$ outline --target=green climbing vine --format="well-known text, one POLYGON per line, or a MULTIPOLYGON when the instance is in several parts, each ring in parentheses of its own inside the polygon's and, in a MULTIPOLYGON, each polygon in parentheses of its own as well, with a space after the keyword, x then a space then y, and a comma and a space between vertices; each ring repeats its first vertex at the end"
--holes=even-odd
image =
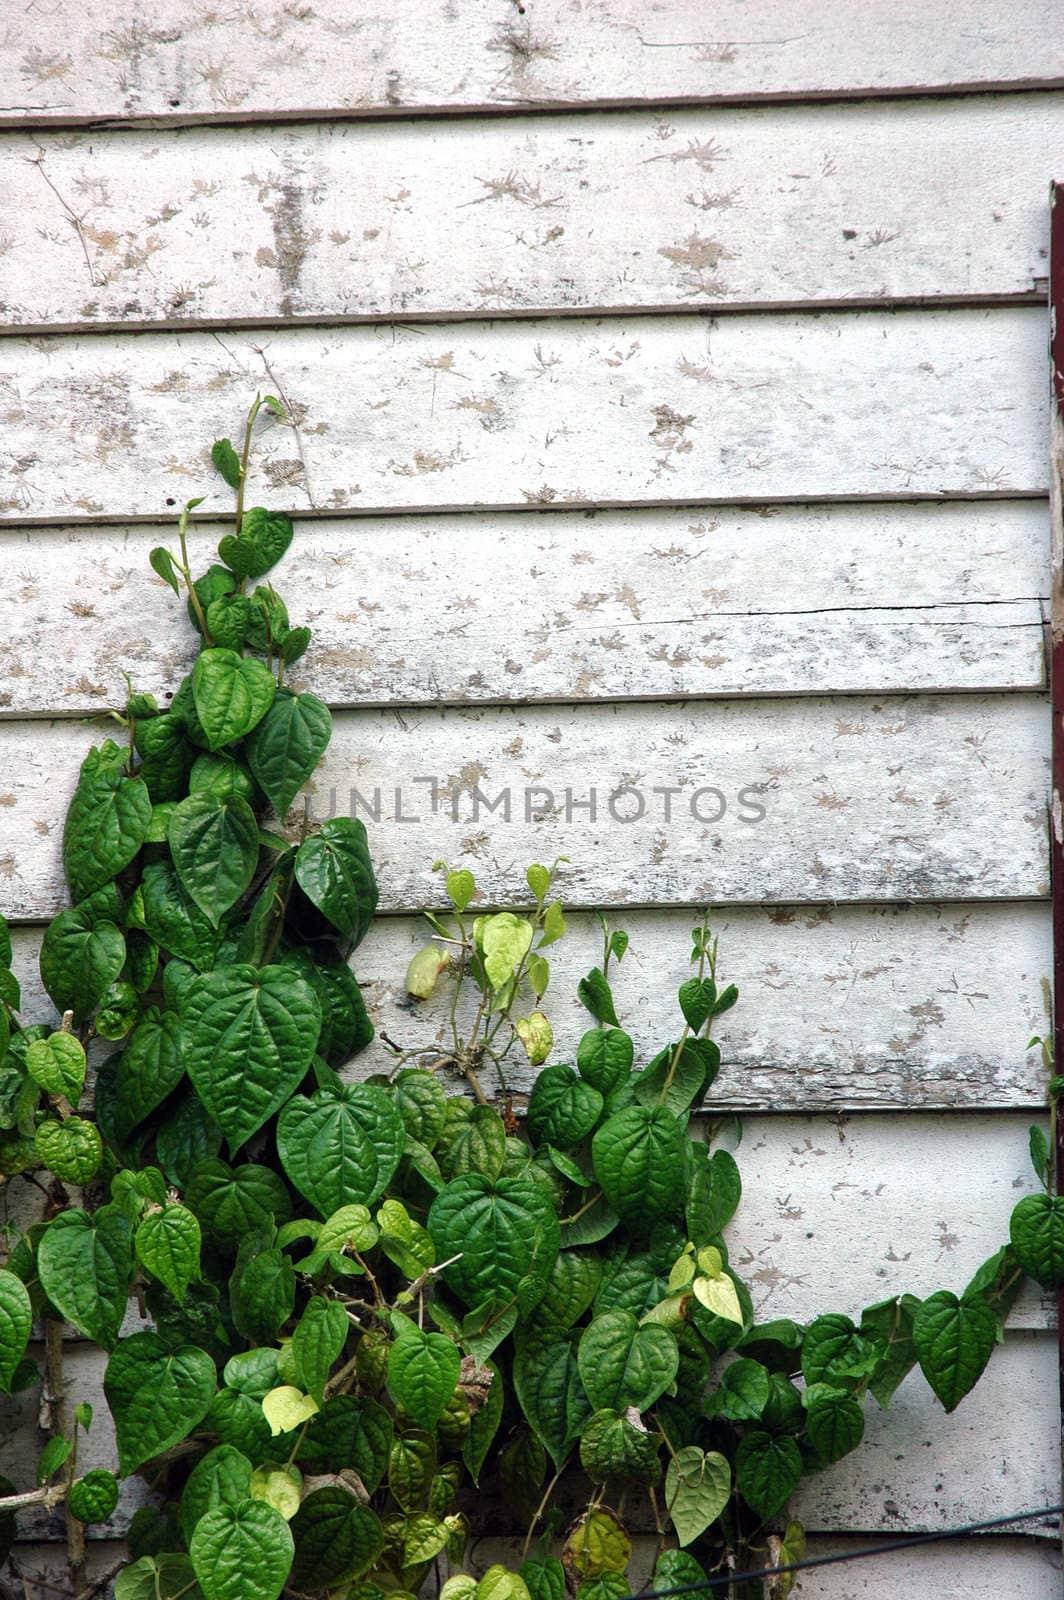
MULTIPOLYGON (((20 1508, 64 1508, 72 1594, 85 1585, 84 1525, 114 1525, 124 1479, 142 1481, 116 1600, 276 1600, 283 1594, 382 1600, 441 1583, 444 1600, 603 1600, 627 1596, 634 1529, 657 1530, 656 1582, 668 1587, 801 1555, 805 1534, 786 1508, 801 1480, 859 1446, 869 1399, 883 1407, 917 1364, 947 1412, 959 1405, 987 1363, 1026 1271, 1047 1287, 1064 1280, 1064 1212, 1052 1169, 1060 1078, 1050 1078, 1052 1138, 1033 1128, 1030 1153, 1043 1190, 1016 1206, 1010 1238, 959 1292, 894 1296, 859 1313, 757 1323, 748 1288, 730 1262, 725 1232, 741 1200, 740 1173, 710 1102, 721 1058, 713 1024, 737 1003, 708 917, 693 927, 690 970, 656 1056, 640 1062, 613 1001, 629 940, 604 921, 600 962, 577 985, 589 1022, 572 1062, 554 1061, 547 995, 566 919, 558 891, 562 864, 529 866, 516 910, 485 910, 472 873, 438 863, 451 911, 426 914, 431 936, 406 973, 411 1009, 432 1009, 440 1044, 378 1043, 385 1069, 369 1075, 350 1064, 374 1034, 350 960, 374 917, 378 894, 364 825, 345 816, 314 824, 292 809, 330 742, 331 716, 320 698, 287 687, 284 673, 312 643, 268 578, 293 538, 288 516, 243 504, 255 430, 283 408, 270 396, 255 399, 239 449, 218 440, 211 459, 236 496, 234 524, 205 573, 192 576, 186 506, 173 549, 154 549, 150 564, 186 604, 200 653, 167 706, 132 689, 82 766, 62 840, 71 903, 45 932, 39 970, 62 1023, 24 1021, 7 928, 0 935, 0 1173, 41 1191, 43 1213, 9 1243, 0 1281, 0 1389, 10 1396, 42 1383, 50 1431, 31 1485, 0 1484, 0 1533, 9 1548, 20 1508), (104 1390, 115 1428, 114 1469, 78 1470, 84 1435, 101 1424, 61 1371, 65 1323, 107 1353, 104 1390), (474 1576, 466 1567, 474 1495, 525 1532, 521 1560, 474 1576), (520 1056, 538 1070, 523 1118, 515 1113, 507 1069, 520 1056), (43 1325, 44 1373, 31 1353, 35 1322, 43 1325)), ((762 1584, 744 1584, 731 1600, 761 1600, 762 1584)))

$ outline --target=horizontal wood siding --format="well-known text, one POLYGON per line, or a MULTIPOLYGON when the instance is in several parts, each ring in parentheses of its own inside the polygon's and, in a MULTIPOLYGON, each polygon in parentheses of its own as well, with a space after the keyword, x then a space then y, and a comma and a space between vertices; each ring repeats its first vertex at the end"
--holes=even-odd
POLYGON ((293 319, 436 318, 858 302, 1029 297, 1045 290, 1047 242, 1045 195, 1064 132, 1064 107, 1055 95, 1019 100, 998 96, 950 103, 931 100, 727 110, 457 121, 437 126, 326 123, 297 127, 2 136, 0 158, 10 205, 25 221, 0 258, 0 302, 10 325, 33 327, 293 319))
MULTIPOLYGON (((560 890, 572 912, 546 1001, 565 1060, 585 1027, 574 981, 598 957, 600 909, 632 934, 616 998, 642 1058, 672 1037, 693 908, 709 902, 741 1003, 723 1019, 714 1109, 741 1113, 745 1194, 730 1243, 762 1314, 800 1317, 965 1282, 1005 1237, 1010 1206, 1033 1186, 1025 1131, 1044 1106, 1044 1069, 1027 1040, 1044 1031, 1051 960, 1046 829, 1049 730, 1042 637, 1048 582, 1045 342, 1046 192, 1064 137, 1064 32, 1053 0, 962 0, 931 15, 925 0, 867 0, 857 11, 800 0, 522 0, 343 0, 193 9, 170 0, 51 1, 10 20, 0 61, 0 163, 9 204, 0 231, 0 752, 0 883, 30 1017, 50 1015, 35 966, 45 919, 65 903, 59 843, 79 761, 123 691, 121 673, 165 699, 193 659, 183 607, 146 566, 186 499, 206 495, 191 531, 195 565, 210 561, 232 498, 209 466, 210 440, 236 431, 257 388, 281 394, 297 423, 264 427, 250 498, 296 515, 297 540, 276 581, 316 639, 291 678, 335 707, 335 739, 309 797, 317 815, 367 800, 384 911, 353 961, 378 1029, 407 1048, 445 1036, 445 1002, 411 1002, 402 975, 427 930, 414 912, 440 900, 436 856, 474 869, 485 905, 519 903, 526 861, 568 855, 560 890)), ((1052 1298, 1028 1287, 982 1382, 952 1417, 911 1377, 885 1414, 869 1412, 863 1451, 818 1476, 795 1502, 817 1554, 1058 1502, 1060 1478, 1052 1298)), ((1061 1586, 1054 1525, 810 1572, 801 1592, 825 1600, 921 1595, 1048 1600, 1061 1586)), ((37 1443, 33 1393, 4 1404, 0 1468, 24 1483, 37 1443)), ((83 1465, 110 1464, 98 1352, 70 1341, 75 1394, 100 1406, 83 1465)), ((31 1512, 21 1520, 26 1568, 53 1571, 62 1519, 31 1512)), ((132 1480, 111 1521, 89 1529, 92 1573, 106 1568, 144 1488, 132 1480)), ((10 1218, 32 1215, 40 1196, 19 1181, 4 1196, 10 1218)), ((519 1108, 533 1073, 515 1063, 509 1080, 519 1108)), ((379 1041, 356 1065, 360 1074, 388 1065, 379 1041)))
MULTIPOLYGON (((600 701, 864 691, 1042 689, 1045 679, 1042 627, 1047 563, 1046 507, 1036 500, 958 506, 866 505, 573 512, 303 522, 283 570, 316 643, 288 675, 293 686, 312 688, 335 707, 562 700, 600 701)), ((11 579, 0 592, 0 716, 86 715, 117 701, 127 671, 143 691, 171 694, 195 657, 195 642, 168 587, 147 570, 152 545, 174 541, 172 525, 106 528, 75 526, 0 533, 0 552, 11 579)), ((196 564, 208 564, 225 525, 197 526, 189 542, 196 564)))
POLYGON ((491 0, 358 0, 321 0, 315 4, 191 10, 179 0, 109 0, 105 11, 59 0, 45 12, 32 11, 11 28, 0 86, 5 116, 13 121, 204 117, 272 119, 287 113, 371 114, 671 102, 926 91, 1053 84, 1064 81, 1064 52, 1054 0, 960 0, 929 22, 924 0, 865 0, 858 14, 801 0, 757 0, 707 9, 699 0, 606 0, 576 5, 570 0, 491 0))
POLYGON ((281 508, 368 511, 772 500, 998 497, 1046 493, 1045 310, 1028 308, 738 316, 719 321, 679 315, 396 328, 287 329, 257 338, 194 333, 54 337, 0 342, 0 380, 7 479, 0 515, 7 522, 160 516, 192 496, 205 495, 206 511, 229 511, 231 494, 209 467, 209 440, 236 427, 248 394, 267 384, 287 397, 300 424, 268 428, 247 493, 281 508))

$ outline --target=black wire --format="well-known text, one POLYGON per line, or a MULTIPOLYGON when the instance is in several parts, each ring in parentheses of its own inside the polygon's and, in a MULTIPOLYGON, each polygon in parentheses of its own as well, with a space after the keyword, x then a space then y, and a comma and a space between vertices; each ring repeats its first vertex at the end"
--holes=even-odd
POLYGON ((724 1574, 699 1582, 658 1589, 640 1590, 637 1596, 630 1596, 628 1600, 665 1600, 669 1597, 708 1591, 735 1584, 792 1573, 805 1569, 859 1560, 965 1535, 1002 1527, 1015 1523, 1064 1515, 1064 1506, 1057 1505, 914 1536, 865 1549, 805 1559, 784 1565, 724 1574))

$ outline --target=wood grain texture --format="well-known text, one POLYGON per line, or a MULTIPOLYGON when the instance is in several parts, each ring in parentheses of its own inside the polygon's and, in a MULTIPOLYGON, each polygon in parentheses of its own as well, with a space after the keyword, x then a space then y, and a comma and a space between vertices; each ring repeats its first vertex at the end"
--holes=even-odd
POLYGON ((1045 195, 1064 134, 1064 97, 1049 96, 766 108, 448 122, 437 126, 328 123, 294 127, 1 136, 0 163, 12 218, 0 257, 0 309, 9 328, 263 322, 290 319, 436 318, 949 299, 1027 297, 1044 288, 1047 273, 1045 195))
MULTIPOLYGON (((308 789, 312 816, 377 813, 370 837, 385 910, 409 910, 440 901, 433 860, 467 861, 489 901, 510 901, 526 861, 569 857, 561 892, 575 906, 740 902, 1021 898, 1046 894, 1046 711, 1038 696, 868 698, 468 710, 341 713, 329 749, 308 789)), ((5 727, 7 774, 0 800, 0 859, 6 914, 15 920, 43 920, 66 903, 59 862, 63 818, 92 730, 67 722, 19 722, 5 727)))
MULTIPOLYGON (((971 904, 926 906, 726 908, 712 920, 721 940, 721 974, 740 985, 741 1002, 716 1024, 724 1062, 713 1091, 714 1105, 728 1109, 837 1112, 897 1108, 1041 1109, 1046 1084, 1037 1051, 1026 1051, 1027 1041, 1047 1025, 1044 988, 1052 971, 1048 906, 971 904)), ((623 910, 614 919, 630 933, 630 950, 613 983, 618 1015, 634 1041, 639 1060, 649 1060, 675 1032, 669 998, 688 975, 691 913, 623 910)), ((413 1002, 404 992, 407 963, 431 932, 418 917, 377 918, 352 961, 377 1028, 404 1049, 442 1044, 449 1038, 447 982, 430 1003, 413 1002)), ((601 928, 588 914, 570 913, 566 939, 554 949, 551 984, 545 1002, 556 1036, 555 1059, 571 1059, 589 1018, 576 999, 576 982, 601 958, 601 928)), ((34 1021, 53 1017, 36 969, 42 929, 15 929, 15 969, 23 988, 23 1016, 34 1021)), ((390 1069, 391 1059, 379 1039, 351 1067, 359 1075, 390 1069)), ((507 1081, 521 1099, 535 1075, 517 1056, 508 1063, 507 1081)))
POLYGON ((1053 0, 1017 0, 1006 9, 990 0, 960 0, 930 26, 922 0, 864 0, 858 21, 845 5, 811 6, 808 0, 754 0, 705 8, 696 0, 590 0, 526 0, 518 12, 509 0, 389 0, 322 0, 311 8, 267 0, 221 8, 183 6, 176 0, 110 0, 89 10, 71 0, 59 0, 47 11, 33 10, 9 25, 0 90, 3 115, 13 121, 167 118, 266 118, 309 112, 402 114, 411 111, 792 97, 1055 83, 1064 78, 1064 55, 1053 0))
POLYGON ((748 316, 711 320, 679 316, 280 331, 262 338, 166 333, 6 340, 0 348, 0 404, 4 421, 2 514, 8 521, 161 517, 169 505, 206 492, 206 513, 229 510, 230 493, 209 467, 210 440, 237 431, 251 395, 263 384, 287 397, 299 424, 267 428, 248 494, 295 510, 504 508, 543 505, 963 496, 994 497, 1045 492, 1044 312, 1034 307, 984 310, 748 316))
MULTIPOLYGON (((1041 597, 1048 592, 1046 513, 1038 501, 963 505, 885 505, 585 513, 559 512, 304 522, 289 555, 270 577, 314 631, 312 650, 288 673, 289 681, 341 706, 633 699, 896 690, 1041 689, 1045 680, 1041 597)), ((194 661, 197 640, 172 592, 148 567, 149 550, 160 541, 176 545, 171 527, 80 528, 0 533, 0 551, 11 579, 0 592, 0 716, 85 715, 120 699, 125 671, 144 692, 171 693, 194 661)), ((197 526, 190 543, 195 572, 207 568, 226 524, 197 526)))

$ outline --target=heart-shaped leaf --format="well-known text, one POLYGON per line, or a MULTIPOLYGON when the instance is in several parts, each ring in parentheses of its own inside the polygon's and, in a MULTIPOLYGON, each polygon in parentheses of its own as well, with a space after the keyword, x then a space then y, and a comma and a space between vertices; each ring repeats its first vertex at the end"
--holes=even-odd
POLYGON ((679 1352, 675 1337, 669 1329, 655 1324, 640 1325, 635 1316, 627 1310, 614 1310, 596 1317, 581 1336, 578 1351, 579 1370, 584 1387, 595 1410, 608 1409, 618 1413, 632 1407, 641 1412, 647 1410, 672 1383, 678 1369, 679 1352))
POLYGON ((140 892, 145 930, 162 949, 204 972, 213 965, 219 944, 219 932, 206 914, 187 893, 171 861, 150 862, 144 870, 140 892))
POLYGON ((142 1266, 168 1288, 179 1304, 183 1303, 189 1283, 199 1275, 201 1240, 200 1226, 194 1214, 183 1205, 169 1201, 160 1209, 149 1212, 138 1224, 135 1237, 136 1255, 142 1266))
POLYGON ((356 1471, 370 1493, 374 1493, 385 1477, 393 1435, 392 1417, 386 1409, 371 1398, 340 1394, 329 1399, 310 1423, 299 1448, 298 1460, 322 1472, 338 1472, 348 1468, 356 1471))
POLYGON ((147 786, 140 778, 131 778, 94 750, 83 764, 78 785, 68 810, 63 835, 63 862, 72 897, 77 903, 113 879, 136 856, 150 828, 152 803, 147 786))
POLYGON ((920 1367, 929 1384, 948 1412, 953 1411, 979 1378, 994 1349, 997 1333, 997 1320, 991 1308, 981 1299, 959 1299, 951 1291, 941 1290, 926 1299, 916 1313, 913 1326, 913 1339, 920 1367))
POLYGON ((427 1221, 440 1262, 458 1256, 443 1272, 447 1283, 465 1304, 473 1309, 494 1300, 505 1303, 516 1297, 521 1309, 530 1310, 542 1295, 560 1240, 558 1220, 548 1192, 535 1180, 523 1174, 499 1178, 494 1184, 481 1174, 470 1173, 451 1180, 434 1199, 427 1221))
POLYGON ((174 864, 183 888, 215 927, 248 887, 254 875, 259 855, 259 829, 249 803, 236 795, 223 799, 200 794, 189 796, 176 806, 168 821, 167 836, 174 864))
POLYGON ((527 1117, 530 1132, 536 1144, 547 1143, 567 1149, 582 1142, 592 1131, 603 1111, 604 1102, 602 1093, 577 1074, 571 1066, 555 1064, 543 1068, 537 1076, 529 1101, 527 1117))
POLYGON ((144 1332, 120 1341, 110 1358, 104 1377, 104 1388, 115 1422, 121 1473, 127 1476, 148 1460, 187 1436, 205 1416, 215 1389, 215 1368, 210 1356, 203 1350, 187 1344, 175 1350, 155 1333, 144 1332))
POLYGON ((248 1163, 234 1169, 218 1157, 208 1157, 195 1164, 188 1178, 186 1198, 216 1247, 226 1251, 235 1251, 244 1235, 272 1228, 288 1219, 291 1209, 288 1193, 280 1176, 265 1165, 248 1163))
POLYGON ((614 1114, 596 1131, 592 1144, 593 1169, 609 1205, 624 1220, 639 1220, 643 1226, 682 1210, 688 1141, 682 1123, 665 1108, 634 1105, 614 1114))
POLYGON ((13 1273, 5 1269, 0 1271, 0 1389, 10 1394, 11 1380, 25 1354, 32 1326, 32 1309, 28 1292, 19 1278, 13 1273))
POLYGON ((712 1014, 716 995, 716 986, 712 979, 691 978, 681 985, 678 994, 680 1006, 685 1020, 696 1034, 712 1014))
MULTIPOLYGON (((120 930, 104 911, 106 891, 99 891, 98 895, 69 910, 59 913, 48 926, 41 946, 40 971, 45 988, 59 1011, 73 1010, 75 1023, 80 1023, 96 1009, 112 983, 118 978, 125 961, 125 940, 120 930)), ((113 915, 118 916, 116 902, 113 915)))
POLYGON ((73 1105, 77 1105, 85 1078, 86 1060, 84 1048, 71 1033, 57 1032, 44 1039, 33 1040, 26 1052, 26 1068, 31 1078, 50 1095, 63 1097, 73 1105))
POLYGON ((634 1057, 634 1045, 630 1035, 618 1028, 588 1030, 581 1038, 577 1052, 577 1067, 582 1077, 606 1097, 625 1083, 631 1073, 634 1057))
POLYGON ((1010 1239, 1014 1253, 1022 1268, 1044 1288, 1051 1289, 1064 1283, 1064 1197, 1038 1194, 1025 1197, 1014 1209, 1010 1221, 1010 1239))
POLYGON ((222 1505, 204 1515, 197 1524, 188 1551, 205 1600, 278 1600, 291 1568, 295 1548, 287 1521, 273 1508, 263 1501, 250 1498, 234 1506, 222 1505))
POLYGON ((126 1046, 117 1063, 114 1114, 118 1137, 124 1140, 142 1120, 152 1113, 182 1080, 185 1071, 180 1020, 175 1012, 161 1012, 155 1007, 149 1007, 128 1038, 126 1046))
POLYGON ((388 1385, 395 1400, 421 1426, 430 1430, 435 1428, 458 1383, 461 1361, 459 1350, 452 1340, 443 1334, 425 1333, 412 1325, 391 1345, 388 1356, 388 1385))
POLYGON ((359 819, 340 817, 324 823, 316 835, 301 844, 296 859, 296 879, 307 898, 337 930, 356 946, 364 935, 377 905, 378 891, 370 857, 365 826, 359 819))
POLYGON ((276 691, 276 681, 263 662, 251 657, 244 658, 231 649, 211 648, 200 652, 191 676, 192 693, 196 711, 210 750, 216 750, 249 734, 269 709, 276 691))
POLYGON ((246 753, 249 766, 261 788, 283 821, 299 789, 314 771, 331 738, 331 715, 325 704, 311 693, 297 695, 283 689, 278 691, 269 710, 248 739, 246 753))
POLYGON ((532 1332, 517 1341, 513 1364, 514 1387, 521 1409, 537 1437, 553 1459, 556 1468, 560 1468, 590 1415, 591 1409, 579 1373, 575 1337, 547 1332, 532 1332))
POLYGON ((392 1099, 377 1085, 356 1084, 333 1094, 321 1090, 311 1098, 296 1095, 284 1109, 278 1121, 277 1140, 282 1164, 292 1184, 326 1217, 350 1203, 370 1204, 382 1193, 402 1157, 407 1139, 401 1116, 392 1099))
POLYGON ((595 1483, 604 1483, 609 1479, 655 1484, 660 1481, 661 1467, 659 1458, 660 1438, 626 1416, 619 1415, 609 1410, 595 1412, 580 1437, 580 1463, 595 1483))
POLYGON ((235 1505, 249 1498, 252 1474, 252 1462, 231 1444, 222 1444, 210 1450, 196 1464, 189 1476, 182 1493, 178 1515, 181 1532, 186 1544, 190 1541, 201 1517, 223 1504, 235 1505))
POLYGON ((772 1436, 760 1429, 745 1435, 738 1445, 735 1461, 736 1484, 743 1497, 763 1521, 775 1516, 797 1486, 802 1474, 802 1458, 796 1441, 790 1436, 772 1436))
POLYGON ((45 1120, 36 1127, 35 1141, 38 1152, 46 1167, 62 1181, 80 1185, 88 1183, 95 1175, 101 1163, 103 1151, 101 1136, 95 1124, 78 1117, 69 1117, 64 1120, 45 1120))
POLYGON ((80 1210, 65 1211, 52 1220, 42 1237, 37 1252, 37 1266, 42 1288, 55 1309, 88 1338, 108 1349, 114 1345, 126 1308, 128 1287, 131 1274, 131 1232, 129 1219, 117 1204, 100 1208, 92 1217, 80 1210))
POLYGON ((671 1518, 681 1545, 690 1544, 715 1521, 727 1505, 731 1490, 731 1471, 726 1458, 718 1452, 704 1452, 694 1445, 680 1449, 670 1461, 666 1477, 665 1499, 667 1511, 671 1518))
POLYGON ((323 1402, 325 1385, 332 1367, 344 1348, 350 1328, 346 1311, 339 1302, 316 1295, 309 1299, 292 1335, 292 1350, 303 1386, 321 1407, 323 1402))
POLYGON ((380 1520, 369 1507, 359 1504, 345 1488, 325 1487, 306 1496, 292 1523, 296 1554, 292 1575, 293 1586, 298 1590, 330 1587, 359 1577, 373 1565, 384 1546, 384 1535, 380 1520))
POLYGON ((307 1072, 321 1025, 321 1008, 310 986, 288 967, 274 965, 260 968, 239 964, 219 967, 194 979, 183 998, 181 1017, 188 1074, 205 1107, 222 1130, 232 1151, 251 1137, 285 1101, 307 1072))
POLYGON ((286 514, 269 512, 261 507, 253 507, 244 512, 239 535, 225 535, 218 544, 218 553, 227 566, 240 578, 261 576, 280 560, 290 545, 293 534, 292 522, 286 514))

